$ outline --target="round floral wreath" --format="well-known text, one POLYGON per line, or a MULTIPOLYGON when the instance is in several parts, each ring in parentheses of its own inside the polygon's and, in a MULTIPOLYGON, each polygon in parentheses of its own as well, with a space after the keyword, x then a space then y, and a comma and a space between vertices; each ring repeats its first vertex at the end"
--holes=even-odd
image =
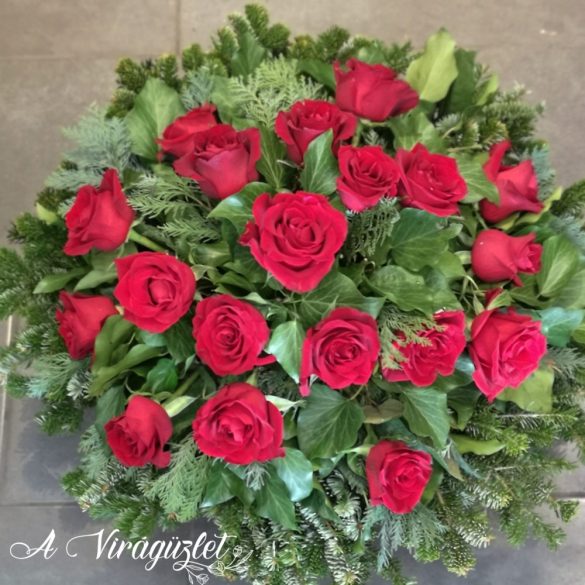
POLYGON ((549 451, 558 439, 585 443, 585 416, 579 404, 585 372, 585 243, 582 235, 584 184, 557 190, 544 143, 532 137, 540 108, 524 104, 520 88, 509 92, 443 29, 430 37, 423 51, 354 36, 335 26, 318 37, 300 36, 291 41, 284 25, 270 25, 264 8, 250 5, 219 32, 209 53, 194 45, 183 52, 181 76, 174 55, 139 64, 125 58, 118 66, 119 86, 108 110, 94 109, 66 134, 77 143, 39 195, 36 212, 15 220, 10 236, 23 248, 0 250, 0 317, 21 314, 29 323, 0 357, 8 392, 45 399, 39 419, 47 433, 77 430, 88 408, 96 405, 91 426, 81 435, 81 465, 63 478, 64 487, 93 517, 109 517, 132 538, 147 537, 157 524, 167 528, 205 514, 242 545, 215 568, 224 575, 267 584, 311 583, 329 572, 337 584, 363 583, 373 566, 395 584, 403 583, 396 551, 405 547, 420 561, 441 560, 453 573, 464 574, 474 566, 473 550, 492 540, 489 510, 512 545, 536 535, 556 547, 563 533, 535 510, 546 504, 565 522, 574 514, 576 503, 554 498, 554 474, 572 465, 549 451))

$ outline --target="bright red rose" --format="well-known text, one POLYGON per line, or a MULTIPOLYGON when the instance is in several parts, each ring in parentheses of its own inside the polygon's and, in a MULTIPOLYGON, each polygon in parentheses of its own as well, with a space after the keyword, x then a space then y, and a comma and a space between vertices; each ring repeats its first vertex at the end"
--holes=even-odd
POLYGON ((193 109, 184 115, 178 118, 165 129, 163 133, 162 138, 157 140, 163 151, 171 154, 177 157, 182 157, 192 152, 194 148, 194 135, 198 132, 203 131, 218 125, 215 115, 216 109, 214 105, 209 104, 205 104, 193 109))
POLYGON ((366 473, 368 481, 371 505, 383 505, 396 514, 405 514, 411 512, 419 502, 432 474, 432 458, 428 453, 412 449, 400 441, 383 440, 374 446, 370 451, 366 460, 366 473))
POLYGON ((64 247, 65 254, 75 256, 88 254, 93 248, 102 251, 112 251, 122 245, 126 240, 135 216, 133 209, 129 205, 122 189, 116 169, 108 169, 104 174, 99 188, 88 185, 81 187, 78 192, 73 205, 66 215, 65 220, 68 231, 68 239, 64 247))
POLYGON ((114 304, 108 297, 100 296, 91 296, 77 293, 71 294, 65 291, 61 291, 59 298, 63 308, 56 311, 56 319, 59 325, 59 333, 65 343, 70 356, 76 360, 85 358, 93 352, 95 340, 101 329, 105 320, 112 315, 117 314, 114 304))
POLYGON ((124 318, 133 323, 138 327, 152 333, 162 333, 181 319, 188 311, 193 301, 196 285, 195 277, 190 267, 173 257, 162 253, 150 252, 142 252, 115 260, 119 281, 114 291, 115 296, 124 308, 124 318))
POLYGON ((367 146, 359 148, 350 146, 342 146, 339 150, 338 158, 339 162, 340 176, 337 180, 337 189, 344 205, 352 211, 359 212, 374 206, 384 197, 392 197, 396 195, 398 183, 400 179, 400 169, 395 161, 378 146, 367 146))
POLYGON ((473 379, 480 390, 491 403, 506 387, 517 388, 537 369, 542 358, 546 352, 546 338, 541 332, 541 322, 532 320, 531 316, 518 314, 512 307, 505 311, 494 309, 484 311, 474 319, 471 330, 471 343, 468 350, 475 367, 473 379))
POLYGON ((282 445, 284 429, 283 417, 280 412, 272 403, 268 402, 260 390, 250 384, 238 382, 225 386, 199 409, 193 423, 194 439, 201 451, 210 456, 220 458, 231 464, 244 465, 254 462, 264 462, 285 455, 282 445))
POLYGON ((409 343, 405 346, 395 341, 394 346, 405 359, 396 363, 396 369, 390 368, 383 368, 382 373, 385 379, 391 382, 409 381, 414 385, 424 387, 434 383, 438 375, 447 376, 453 374, 457 360, 464 350, 466 345, 465 332, 465 314, 461 311, 443 311, 435 314, 434 319, 437 327, 418 332, 419 336, 428 341, 428 346, 420 343, 409 343))
POLYGON ((335 105, 326 101, 314 100, 307 100, 294 103, 289 111, 279 113, 275 122, 275 131, 278 137, 286 144, 289 158, 298 164, 302 163, 304 155, 311 141, 331 129, 333 133, 333 151, 336 152, 342 142, 351 138, 354 134, 357 127, 357 120, 352 114, 343 112, 335 105))
POLYGON ((353 308, 339 308, 334 310, 316 325, 308 330, 302 348, 300 375, 300 391, 303 396, 310 394, 310 377, 316 376, 332 389, 342 389, 354 384, 364 384, 368 382, 375 367, 380 351, 380 343, 376 320, 368 314, 353 308))
POLYGON ((250 371, 256 366, 266 365, 275 361, 274 356, 259 357, 270 337, 270 331, 262 314, 250 304, 225 294, 205 298, 197 304, 193 325, 193 335, 196 341, 196 352, 201 361, 207 365, 217 376, 237 375, 250 371))
POLYGON ((489 159, 484 166, 484 171, 487 178, 497 186, 500 198, 499 204, 495 204, 485 199, 480 202, 480 210, 483 217, 490 223, 498 223, 516 211, 539 213, 544 206, 538 199, 538 180, 532 162, 527 160, 513 166, 505 166, 502 162, 505 155, 511 147, 511 141, 504 141, 492 146, 489 159))
POLYGON ((105 428, 107 441, 115 457, 124 465, 130 467, 141 467, 151 463, 159 468, 164 468, 169 465, 171 457, 170 452, 163 450, 173 434, 172 422, 164 408, 154 401, 141 395, 135 395, 130 398, 127 408, 124 413, 106 423, 105 428))
POLYGON ((402 204, 407 207, 414 207, 442 217, 459 214, 459 209, 457 203, 465 197, 468 191, 466 183, 459 173, 458 167, 455 159, 444 155, 430 153, 424 145, 417 143, 410 152, 400 148, 395 156, 402 172, 402 178, 398 194, 402 196, 402 204))
POLYGON ((404 113, 416 107, 419 101, 419 97, 417 93, 407 82, 397 79, 397 73, 392 69, 380 64, 372 65, 352 58, 347 61, 344 71, 338 62, 333 63, 336 82, 336 103, 342 110, 351 112, 359 117, 379 122, 404 113))
POLYGON ((240 239, 241 244, 249 247, 252 254, 258 263, 286 288, 298 292, 306 292, 315 288, 330 270, 347 234, 347 221, 345 215, 333 207, 325 196, 300 191, 295 193, 279 193, 272 197, 265 193, 255 199, 252 210, 254 221, 248 223, 240 239))
POLYGON ((473 245, 471 253, 472 267, 475 274, 485 282, 496 282, 504 280, 512 280, 518 287, 523 285, 517 273, 534 274, 540 272, 541 264, 542 246, 535 242, 536 234, 532 233, 522 236, 511 236, 499 230, 489 229, 479 233, 473 245))
POLYGON ((240 191, 245 185, 258 179, 256 164, 261 157, 260 134, 258 128, 249 128, 241 131, 237 131, 229 125, 221 124, 194 134, 190 151, 174 162, 173 167, 178 175, 191 178, 197 181, 202 192, 213 199, 223 199, 240 191))

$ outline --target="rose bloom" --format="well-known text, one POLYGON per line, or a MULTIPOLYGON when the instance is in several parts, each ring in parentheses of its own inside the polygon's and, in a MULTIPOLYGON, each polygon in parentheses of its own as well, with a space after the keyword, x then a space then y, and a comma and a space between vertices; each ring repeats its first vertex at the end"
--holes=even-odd
POLYGON ((342 110, 351 112, 359 117, 379 122, 404 113, 416 107, 419 101, 419 97, 417 93, 407 82, 397 79, 397 73, 392 69, 380 64, 372 65, 351 57, 347 62, 344 70, 338 62, 334 62, 334 71, 336 82, 336 103, 342 110))
POLYGON ((246 383, 238 382, 225 386, 199 409, 193 423, 194 439, 201 451, 210 456, 220 458, 231 464, 244 465, 256 462, 264 462, 285 455, 282 446, 284 427, 282 414, 272 403, 268 402, 262 392, 258 388, 246 383))
POLYGON ((471 330, 471 343, 469 347, 470 356, 475 366, 473 379, 480 390, 491 403, 506 387, 517 388, 539 367, 540 362, 546 351, 546 338, 541 332, 541 322, 532 320, 531 316, 518 314, 512 307, 504 311, 494 309, 484 311, 474 319, 471 330))
POLYGON ((248 223, 240 239, 241 244, 249 247, 252 255, 258 263, 286 288, 298 292, 306 292, 315 288, 331 269, 335 260, 335 255, 341 247, 347 235, 347 221, 345 215, 333 207, 325 196, 300 191, 295 193, 279 193, 272 197, 265 193, 255 199, 252 209, 254 220, 248 223))
POLYGON ((117 313, 116 308, 110 298, 103 296, 91 296, 77 293, 71 294, 65 291, 61 291, 58 298, 64 309, 56 309, 56 319, 59 325, 58 331, 64 342, 71 357, 76 360, 82 359, 90 355, 93 351, 96 338, 102 328, 103 324, 108 317, 117 313))
POLYGON ((99 188, 88 185, 81 187, 78 192, 72 207, 65 216, 68 238, 64 248, 65 255, 76 256, 88 254, 92 249, 103 251, 113 251, 122 245, 126 240, 135 216, 134 212, 128 203, 125 195, 122 190, 117 171, 109 168, 104 174, 99 188))
POLYGON ((217 376, 237 375, 247 372, 258 366, 266 365, 275 361, 274 356, 259 357, 270 337, 270 331, 262 314, 250 304, 225 294, 205 298, 197 304, 193 325, 193 335, 196 341, 196 352, 201 361, 209 367, 217 376))
POLYGON ((499 204, 495 204, 485 199, 480 202, 480 210, 483 217, 490 223, 496 223, 502 221, 514 212, 530 212, 539 213, 543 208, 543 204, 538 199, 538 180, 532 162, 527 160, 513 166, 505 166, 502 161, 505 155, 511 147, 511 141, 504 141, 492 146, 489 159, 484 166, 484 171, 487 178, 497 186, 500 198, 499 204))
POLYGON ((135 395, 130 398, 127 408, 124 413, 106 423, 105 428, 107 441, 115 457, 124 465, 130 467, 141 467, 151 463, 159 468, 164 468, 169 465, 171 457, 170 452, 163 450, 173 434, 172 422, 164 408, 154 401, 141 395, 135 395))
POLYGON ((184 115, 178 118, 165 129, 161 138, 157 140, 163 151, 171 154, 177 157, 183 157, 193 151, 194 147, 194 135, 198 132, 203 131, 218 125, 215 115, 216 107, 210 104, 205 104, 201 106, 193 109, 184 115))
POLYGON ((113 293, 124 309, 124 318, 140 328, 152 333, 162 333, 180 320, 188 311, 193 301, 196 285, 195 277, 190 267, 173 257, 163 253, 153 252, 142 252, 115 260, 119 281, 113 293))
POLYGON ((333 130, 333 150, 336 154, 341 143, 353 137, 357 126, 357 120, 352 114, 343 112, 334 104, 325 101, 315 100, 307 100, 294 103, 289 111, 279 113, 275 122, 275 131, 278 137, 286 144, 289 158, 298 164, 302 163, 304 155, 310 143, 316 138, 329 130, 333 130))
POLYGON ((337 188, 342 202, 349 209, 355 212, 360 212, 375 205, 384 197, 394 197, 397 192, 397 188, 400 177, 400 169, 395 161, 378 146, 367 146, 359 148, 350 146, 342 146, 339 150, 339 162, 340 176, 337 180, 337 188))
POLYGON ((258 179, 256 164, 261 157, 260 142, 260 131, 256 128, 249 128, 238 132, 231 125, 221 124, 200 132, 193 135, 191 148, 188 152, 174 162, 173 167, 178 175, 196 180, 202 192, 211 198, 218 199, 223 199, 242 190, 245 185, 258 179))
POLYGON ((472 267, 475 274, 485 282, 496 282, 504 280, 512 280, 517 286, 522 286, 522 282, 519 277, 518 273, 533 274, 539 273, 541 266, 542 246, 535 242, 536 234, 532 233, 522 236, 511 236, 499 230, 489 229, 479 233, 473 245, 471 253, 472 267))
POLYGON ((432 474, 432 458, 428 453, 412 449, 400 441, 383 440, 374 446, 370 451, 366 460, 366 472, 369 488, 370 499, 372 505, 383 505, 396 514, 405 514, 411 512, 419 502, 432 474))
POLYGON ((435 215, 442 217, 459 214, 458 202, 464 199, 468 191, 466 183, 459 173, 458 167, 455 159, 444 155, 430 153, 426 147, 421 144, 416 144, 410 152, 400 148, 396 155, 396 160, 402 170, 402 178, 398 194, 402 196, 402 204, 407 207, 413 207, 424 210, 435 215))
POLYGON ((375 367, 381 349, 376 320, 368 314, 353 308, 339 308, 334 310, 316 325, 308 330, 303 344, 300 371, 300 391, 303 396, 310 394, 310 377, 317 376, 331 389, 342 389, 354 384, 364 384, 368 382, 375 367))
POLYGON ((397 368, 383 368, 382 373, 385 379, 391 382, 409 381, 416 386, 422 387, 432 385, 435 381, 438 375, 448 376, 453 374, 457 360, 464 350, 466 345, 465 332, 465 314, 461 311, 445 311, 434 314, 434 321, 439 328, 433 328, 418 332, 419 337, 426 339, 429 345, 419 343, 409 343, 405 346, 395 341, 394 346, 405 359, 396 363, 397 368))

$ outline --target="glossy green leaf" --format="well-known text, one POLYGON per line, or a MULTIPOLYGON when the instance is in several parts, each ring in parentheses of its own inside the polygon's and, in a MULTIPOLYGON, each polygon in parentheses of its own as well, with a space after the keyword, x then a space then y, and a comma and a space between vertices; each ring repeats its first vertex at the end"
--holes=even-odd
POLYGON ((318 59, 304 59, 299 61, 298 66, 299 71, 307 74, 326 87, 334 91, 336 85, 335 77, 333 67, 331 64, 318 59))
POLYGON ((339 174, 337 160, 332 152, 333 132, 330 130, 311 141, 307 150, 304 155, 304 167, 301 173, 300 178, 301 185, 304 191, 328 195, 332 193, 336 190, 336 180, 339 174))
POLYGON ((148 390, 153 393, 164 392, 172 392, 176 387, 178 383, 178 374, 177 369, 173 360, 166 358, 161 358, 153 368, 149 370, 146 380, 148 390))
POLYGON ((286 448, 286 456, 274 459, 273 463, 278 475, 286 485, 289 492, 290 498, 293 502, 298 502, 309 496, 313 489, 313 467, 311 463, 300 450, 290 448, 286 448))
POLYGON ((486 199, 494 203, 498 204, 500 199, 499 193, 495 184, 488 180, 483 169, 483 159, 476 157, 460 156, 456 158, 459 172, 467 184, 468 192, 464 200, 465 203, 474 203, 486 199))
POLYGON ((282 191, 285 185, 285 179, 287 167, 280 161, 286 158, 286 147, 278 138, 272 128, 267 128, 263 126, 259 128, 261 135, 261 151, 262 155, 257 165, 257 169, 271 188, 276 192, 282 191))
POLYGON ((585 315, 585 311, 581 309, 565 309, 558 307, 552 307, 543 310, 537 313, 537 318, 541 321, 542 327, 542 332, 547 338, 548 344, 559 347, 565 347, 569 342, 573 333, 583 321, 585 315))
POLYGON ((305 331, 301 324, 297 321, 288 321, 278 326, 272 333, 266 352, 275 356, 278 362, 282 367, 291 377, 295 382, 299 383, 299 371, 300 367, 302 346, 305 338, 305 331))
POLYGON ((452 435, 451 438, 455 444, 460 454, 472 453, 478 455, 482 455, 487 456, 492 455, 504 449, 505 444, 494 439, 490 440, 483 440, 475 439, 465 435, 452 435))
POLYGON ((432 388, 417 388, 404 391, 401 395, 401 399, 404 405, 404 416, 412 432, 421 437, 430 437, 437 448, 443 448, 447 441, 449 430, 449 419, 446 394, 432 388))
POLYGON ((554 374, 551 368, 542 368, 533 373, 518 389, 509 388, 500 393, 497 398, 501 400, 514 402, 522 409, 529 412, 538 413, 548 413, 552 412, 553 398, 552 390, 554 381, 554 374))
POLYGON ((391 129, 394 135, 394 145, 395 149, 403 149, 410 150, 418 143, 422 144, 427 147, 430 151, 440 153, 445 152, 445 144, 438 131, 424 112, 417 108, 403 115, 388 120, 387 124, 391 129))
POLYGON ((470 51, 458 48, 455 52, 455 57, 458 74, 451 87, 446 100, 446 109, 449 113, 462 112, 473 105, 473 100, 476 90, 475 51, 470 51))
POLYGON ((389 398, 381 404, 376 406, 370 405, 363 407, 363 410, 365 418, 364 422, 367 424, 380 424, 392 419, 401 417, 404 409, 402 403, 398 400, 391 398, 389 398))
POLYGON ((184 318, 163 333, 164 338, 170 354, 177 364, 186 360, 195 355, 195 342, 193 337, 191 319, 184 318))
POLYGON ((579 253, 575 246, 567 239, 563 236, 558 235, 550 237, 543 243, 542 266, 540 271, 536 276, 536 280, 540 295, 546 297, 553 297, 561 293, 565 286, 578 271, 580 263, 579 253))
POLYGON ((67 272, 49 275, 45 277, 38 283, 33 292, 33 294, 45 294, 63 290, 69 282, 87 272, 85 268, 79 268, 67 272))
POLYGON ((290 530, 295 530, 297 527, 295 516, 295 509, 286 484, 278 475, 275 470, 270 470, 270 474, 261 489, 257 492, 255 500, 255 509, 257 514, 262 517, 270 520, 290 530))
POLYGON ((105 283, 109 283, 115 281, 117 278, 117 272, 114 264, 112 266, 106 269, 96 269, 92 270, 79 280, 75 287, 75 291, 91 289, 95 288, 105 283))
POLYGON ((95 421, 101 433, 103 430, 103 426, 109 421, 123 412, 126 404, 126 397, 123 386, 114 386, 102 395, 96 402, 96 417, 95 421))
POLYGON ((233 73, 236 75, 246 76, 253 72, 264 59, 266 56, 266 50, 250 32, 246 32, 238 36, 239 47, 232 60, 231 64, 233 73))
POLYGON ((253 219, 252 212, 252 206, 255 200, 260 194, 270 192, 270 186, 264 183, 250 183, 238 193, 224 199, 210 212, 208 217, 215 219, 225 219, 231 222, 239 233, 243 232, 247 222, 253 219))
POLYGON ((178 415, 196 401, 195 397, 191 396, 183 395, 185 396, 180 396, 165 403, 164 408, 168 415, 168 416, 172 418, 178 415))
POLYGON ((102 367, 110 364, 115 350, 121 345, 127 343, 135 330, 135 326, 120 315, 116 314, 108 318, 103 325, 101 330, 96 339, 94 346, 94 357, 92 365, 92 371, 96 372, 102 367))

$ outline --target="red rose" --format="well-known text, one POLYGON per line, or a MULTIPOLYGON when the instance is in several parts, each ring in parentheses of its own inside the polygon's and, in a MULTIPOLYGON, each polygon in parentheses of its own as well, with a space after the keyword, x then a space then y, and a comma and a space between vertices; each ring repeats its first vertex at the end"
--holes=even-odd
POLYGON ((383 440, 374 446, 370 451, 366 460, 366 473, 368 481, 371 505, 384 505, 396 514, 405 514, 411 512, 419 502, 432 474, 432 458, 428 453, 409 448, 406 444, 400 441, 383 440))
POLYGON ((258 179, 256 164, 261 157, 260 140, 260 134, 258 128, 251 128, 241 131, 237 131, 229 125, 221 124, 193 135, 191 148, 189 152, 174 162, 173 167, 178 175, 191 178, 197 181, 202 192, 212 198, 217 199, 223 199, 240 191, 245 185, 258 179))
POLYGON ((91 354, 94 348, 95 339, 101 330, 103 323, 108 317, 118 313, 113 303, 108 297, 100 296, 90 296, 78 293, 72 294, 62 290, 58 298, 63 306, 63 310, 57 309, 56 314, 56 319, 59 324, 59 333, 66 345, 70 355, 74 360, 82 359, 91 354))
POLYGON ((279 410, 272 403, 268 402, 260 390, 250 384, 238 382, 225 386, 199 409, 193 423, 194 439, 202 452, 210 456, 224 459, 228 463, 243 465, 255 462, 264 462, 285 455, 282 445, 284 427, 283 418, 279 410))
POLYGON ((496 309, 486 310, 474 319, 471 330, 471 343, 468 351, 475 366, 473 378, 480 391, 492 402, 500 392, 509 387, 517 388, 538 368, 540 361, 546 352, 546 338, 541 332, 541 323, 533 320, 530 316, 516 313, 512 307, 505 311, 500 311, 496 309))
POLYGON ((130 398, 127 408, 123 414, 109 421, 105 426, 107 441, 114 455, 123 465, 131 467, 141 467, 150 463, 159 468, 163 468, 169 465, 171 457, 170 452, 163 449, 173 434, 172 422, 164 408, 156 402, 141 395, 135 395, 130 398))
POLYGON ((225 294, 206 298, 197 304, 193 325, 193 335, 196 341, 196 351, 199 358, 218 376, 237 375, 250 371, 256 366, 266 365, 275 361, 274 356, 259 357, 269 339, 270 331, 262 314, 248 303, 225 294))
POLYGON ((527 160, 522 162, 515 166, 504 166, 502 161, 506 153, 511 147, 511 141, 504 141, 492 146, 489 159, 484 166, 484 171, 487 178, 497 186, 500 198, 499 204, 495 204, 486 200, 480 201, 480 210, 483 217, 490 223, 496 223, 503 220, 516 211, 524 211, 537 213, 542 210, 543 204, 538 199, 538 180, 532 162, 527 160))
POLYGON ((73 205, 66 215, 65 219, 68 232, 68 239, 64 247, 65 254, 72 256, 84 255, 90 252, 94 248, 101 251, 113 251, 125 242, 135 216, 134 212, 128 203, 125 195, 122 190, 116 169, 108 169, 104 174, 99 188, 88 185, 81 187, 78 192, 73 205))
POLYGON ((457 203, 467 195, 467 185, 459 173, 456 161, 448 156, 430 153, 423 144, 416 144, 411 151, 399 149, 396 155, 396 160, 401 167, 402 177, 399 193, 402 197, 403 206, 418 208, 441 217, 458 214, 459 210, 457 203))
POLYGON ((358 117, 380 122, 388 118, 402 114, 416 107, 419 101, 418 93, 405 81, 396 79, 397 75, 393 69, 379 64, 371 65, 353 58, 347 61, 346 65, 347 71, 343 70, 338 62, 333 63, 336 82, 336 103, 342 110, 351 112, 358 117))
POLYGON ((330 270, 347 234, 347 221, 344 214, 334 208, 325 196, 300 191, 295 193, 279 193, 272 197, 265 193, 255 199, 252 209, 254 220, 248 223, 240 239, 241 244, 250 247, 250 251, 257 262, 285 287, 296 292, 306 292, 315 288, 330 270))
POLYGON ((495 229, 489 229, 479 233, 473 245, 471 252, 472 267, 475 274, 485 282, 496 282, 504 280, 512 280, 517 286, 522 286, 522 281, 518 278, 518 273, 534 274, 540 271, 541 265, 542 246, 535 242, 536 234, 532 233, 522 236, 515 237, 495 229))
POLYGON ((195 277, 190 267, 173 257, 162 253, 142 252, 115 260, 119 281, 114 291, 115 296, 124 308, 124 318, 133 323, 138 327, 152 333, 161 333, 179 321, 188 311, 193 301, 196 285, 195 277))
POLYGON ((380 351, 380 343, 376 321, 370 315, 352 308, 339 308, 334 310, 326 317, 308 331, 303 344, 300 373, 300 393, 306 397, 310 392, 310 376, 316 376, 332 389, 342 389, 354 384, 363 384, 367 383, 375 367, 380 351))
POLYGON ((205 104, 200 107, 194 108, 184 115, 178 118, 164 130, 162 138, 157 140, 163 151, 167 152, 177 157, 181 157, 189 154, 194 148, 194 134, 208 129, 217 125, 217 121, 214 114, 216 110, 215 106, 210 104, 205 104))
POLYGON ((409 381, 416 386, 428 386, 434 383, 438 375, 448 376, 454 373, 456 361, 466 347, 465 330, 465 314, 461 311, 443 311, 435 314, 434 318, 437 328, 433 328, 417 333, 420 337, 426 340, 428 344, 416 343, 409 343, 405 346, 395 341, 394 346, 405 359, 396 363, 397 369, 389 368, 383 368, 382 373, 385 379, 391 382, 409 381))
POLYGON ((357 125, 357 119, 351 114, 342 111, 335 105, 325 101, 315 100, 307 100, 294 103, 289 111, 279 113, 275 122, 275 131, 278 137, 286 144, 289 158, 298 164, 302 163, 304 155, 311 141, 331 129, 333 133, 333 149, 336 153, 341 142, 349 139, 354 135, 357 125))
POLYGON ((342 146, 339 150, 338 158, 339 162, 340 176, 337 180, 337 189, 345 206, 352 211, 359 212, 374 206, 384 197, 392 197, 396 195, 398 183, 400 179, 400 170, 396 162, 378 146, 367 146, 359 148, 348 146, 342 146))

